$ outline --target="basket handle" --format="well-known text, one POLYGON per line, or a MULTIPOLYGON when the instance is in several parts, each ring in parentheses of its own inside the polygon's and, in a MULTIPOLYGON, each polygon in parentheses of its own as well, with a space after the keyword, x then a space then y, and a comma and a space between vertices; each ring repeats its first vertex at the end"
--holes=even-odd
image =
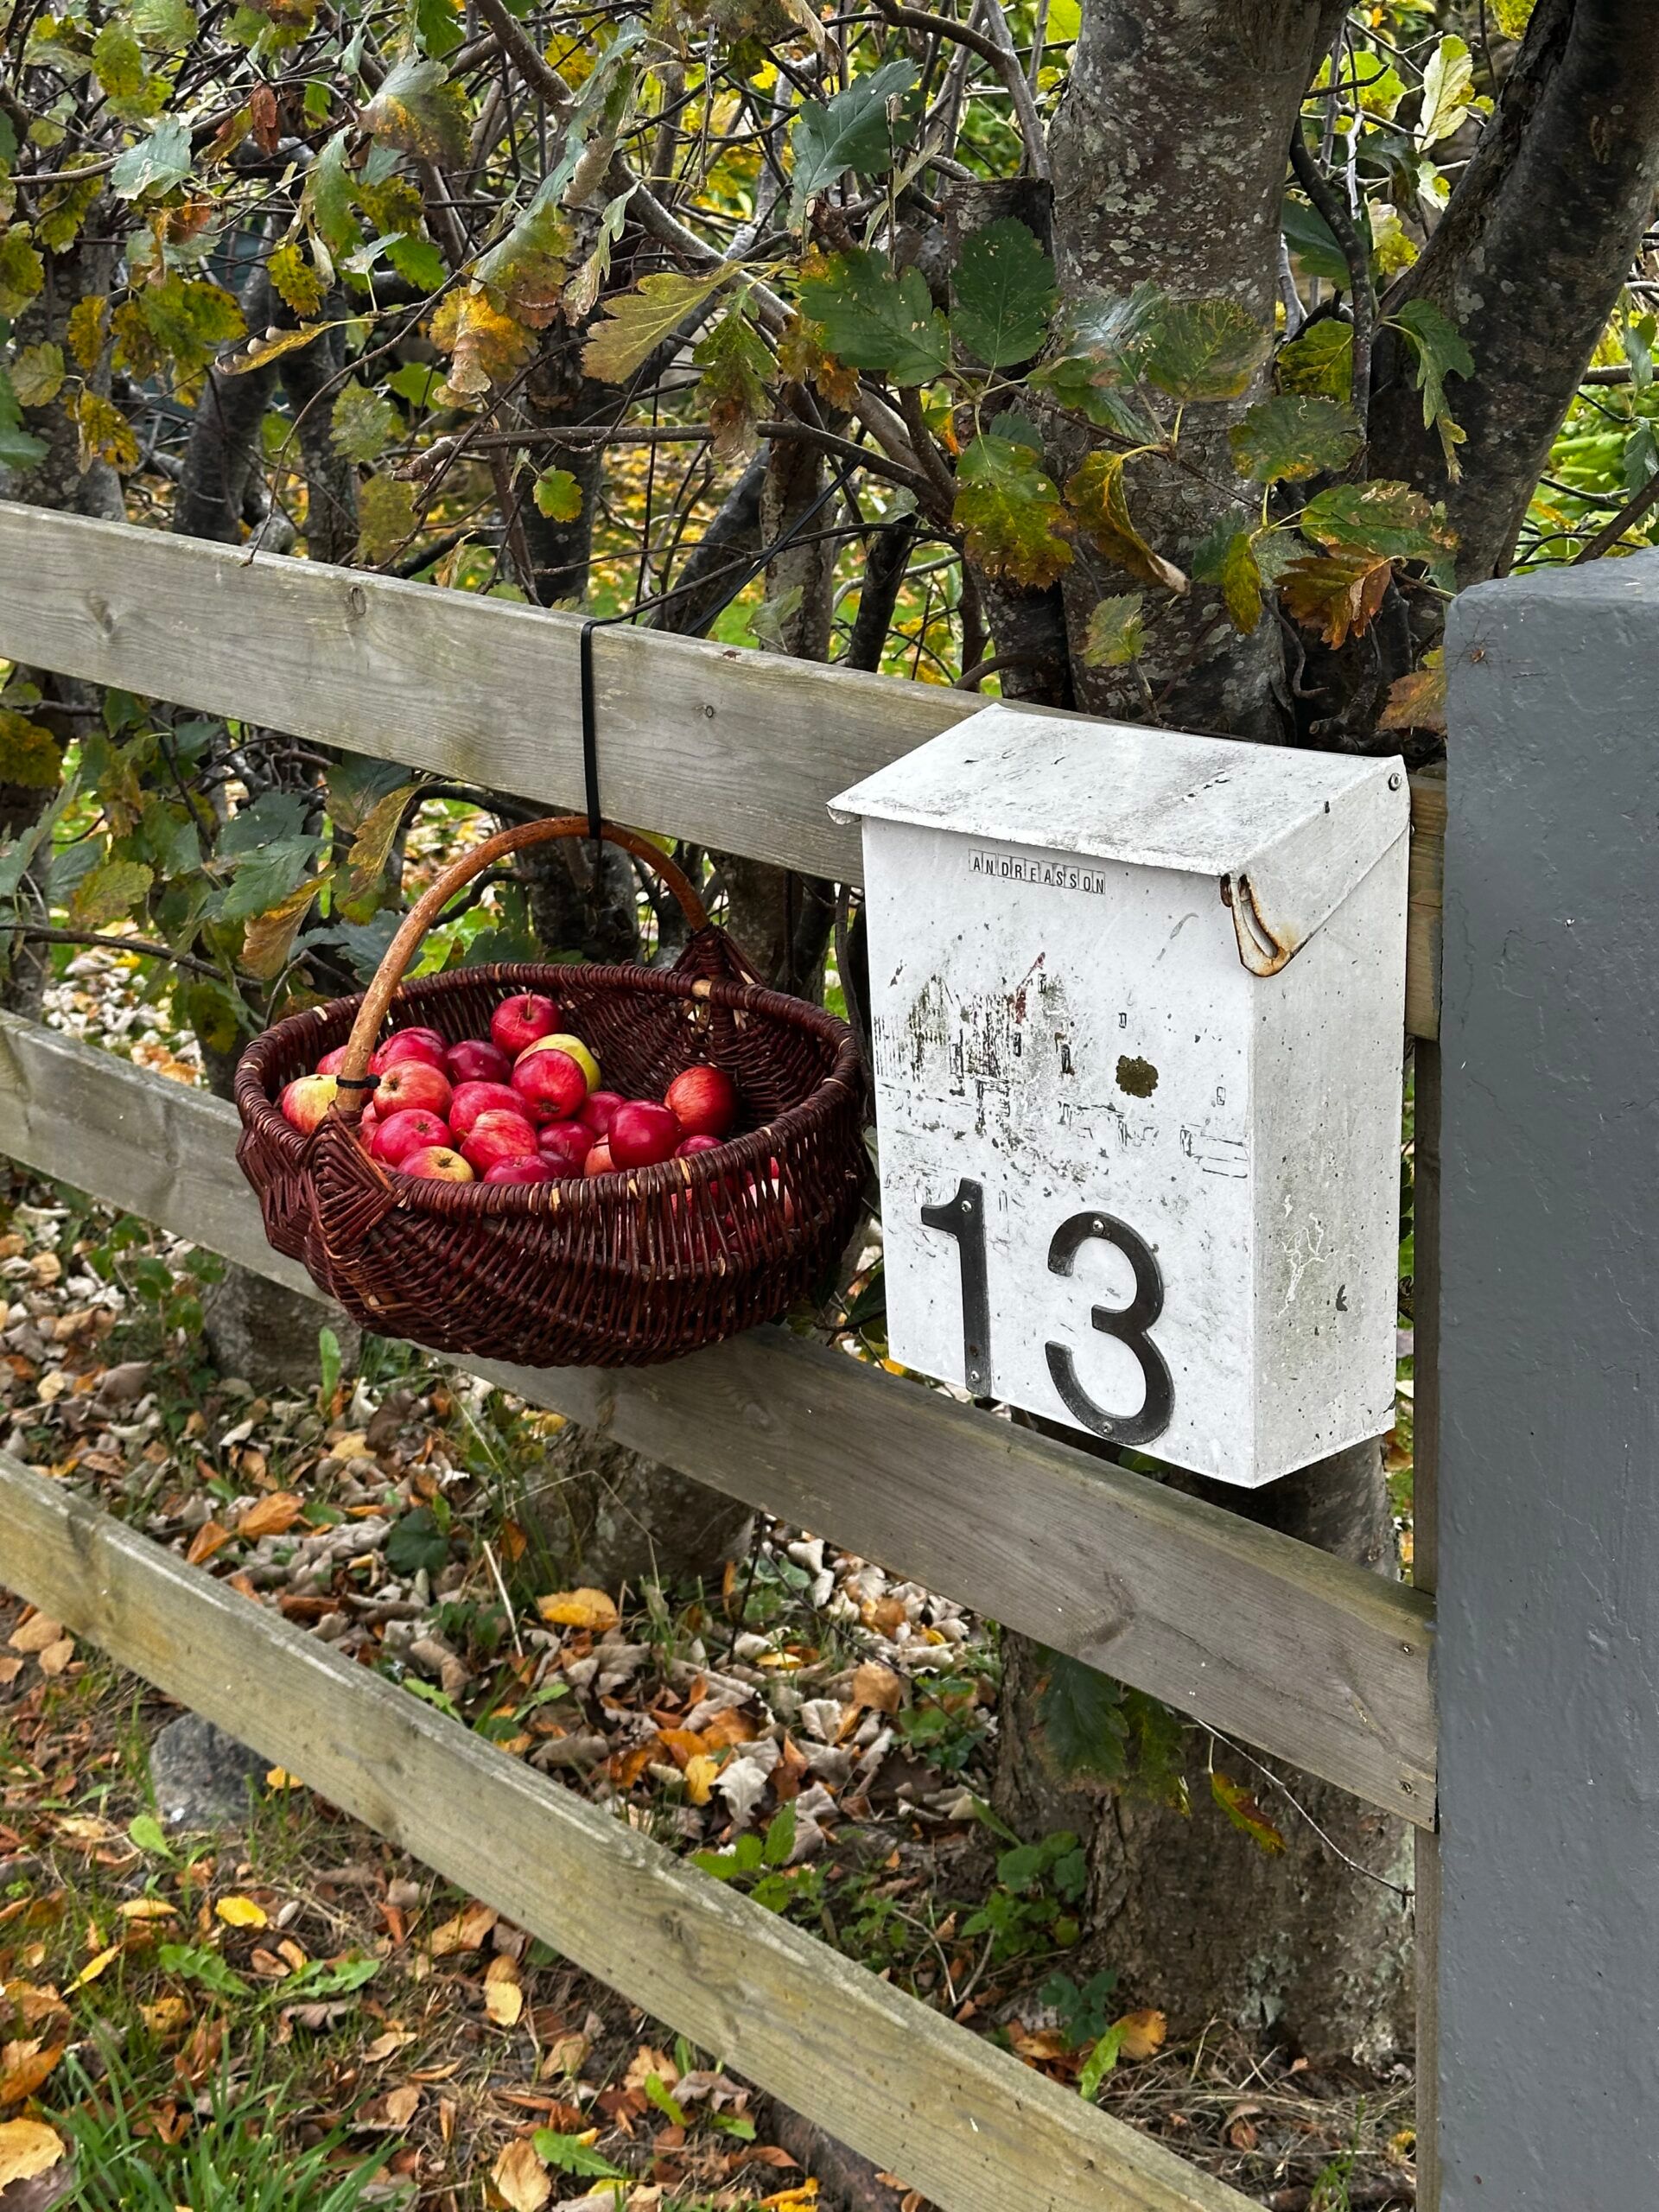
MULTIPOLYGON (((454 893, 505 855, 544 842, 592 835, 586 817, 566 816, 518 825, 494 835, 445 869, 410 909, 384 956, 356 1016, 341 1065, 336 1109, 348 1125, 357 1122, 369 1093, 362 1083, 389 1005, 425 937, 454 893)), ((693 933, 709 927, 709 917, 698 893, 683 872, 648 839, 633 830, 607 822, 601 824, 601 836, 651 868, 674 895, 693 933)))

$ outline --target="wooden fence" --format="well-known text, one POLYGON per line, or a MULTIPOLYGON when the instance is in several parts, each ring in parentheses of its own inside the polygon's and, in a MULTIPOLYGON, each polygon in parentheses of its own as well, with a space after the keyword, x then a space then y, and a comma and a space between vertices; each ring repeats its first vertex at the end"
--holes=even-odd
MULTIPOLYGON (((1248 2201, 728 1891, 13 1460, 0 1455, 0 1580, 541 1936, 952 2212, 1222 2212, 1248 2201)), ((474 1364, 472 1371, 1066 1651, 1417 1824, 1421 1885, 1432 1887, 1436 1796, 1430 1598, 780 1331, 760 1330, 670 1366, 614 1374, 474 1364)), ((581 790, 575 617, 0 503, 0 655, 189 707, 267 724, 562 808, 581 790)), ((968 696, 623 628, 604 634, 596 659, 606 809, 616 817, 847 880, 859 876, 858 833, 828 819, 828 798, 977 708, 968 696)), ((228 1105, 14 1017, 0 1017, 0 1151, 298 1289, 309 1280, 270 1249, 232 1157, 235 1117, 228 1105)), ((1437 1034, 1443 785, 1415 785, 1408 1027, 1424 1040, 1437 1034)), ((1420 1274, 1433 1262, 1419 1224, 1420 1274)))

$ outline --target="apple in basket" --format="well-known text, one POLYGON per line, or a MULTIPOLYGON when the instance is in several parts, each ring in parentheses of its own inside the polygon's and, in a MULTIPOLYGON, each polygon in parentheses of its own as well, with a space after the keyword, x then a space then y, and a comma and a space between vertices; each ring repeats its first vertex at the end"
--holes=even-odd
POLYGON ((398 1173, 418 1178, 466 1182, 474 1179, 474 1170, 461 1155, 448 1146, 431 1146, 406 1154, 397 1164, 398 1173))
POLYGON ((368 1072, 380 1076, 393 1066, 410 1060, 423 1060, 441 1072, 444 1071, 447 1047, 435 1032, 423 1027, 396 1033, 379 1046, 369 1061, 368 1072))
POLYGON ((537 1139, 539 1154, 557 1175, 581 1176, 588 1155, 596 1142, 594 1131, 581 1121, 557 1121, 543 1125, 537 1131, 537 1139))
POLYGON ((724 1149, 721 1140, 706 1133, 695 1132, 689 1135, 677 1147, 673 1157, 681 1159, 694 1157, 702 1153, 724 1149))
POLYGON ((607 1135, 615 1111, 626 1102, 620 1093, 605 1090, 593 1090, 575 1117, 598 1138, 607 1135))
POLYGON ((404 1058, 392 1065, 379 1077, 373 1100, 378 1116, 382 1122, 403 1109, 423 1109, 442 1119, 448 1120, 453 1096, 450 1084, 441 1070, 423 1058, 404 1058))
POLYGON ((687 1134, 720 1138, 728 1135, 736 1119, 739 1103, 735 1086, 724 1070, 710 1065, 697 1065, 683 1071, 669 1084, 664 1100, 687 1134))
POLYGON ((491 1039, 498 1048, 512 1061, 532 1042, 557 1030, 559 1010, 553 1001, 540 994, 525 992, 505 1000, 496 1007, 490 1020, 491 1039))
POLYGON ((683 1134, 677 1117, 668 1107, 652 1101, 628 1100, 618 1108, 613 1118, 607 1139, 611 1156, 619 1168, 636 1168, 658 1164, 671 1159, 683 1134))
POLYGON ((480 1175, 499 1161, 512 1159, 539 1159, 535 1131, 527 1118, 504 1109, 493 1109, 479 1116, 461 1145, 462 1154, 480 1175))
POLYGON ((507 1055, 493 1044, 480 1039, 468 1039, 449 1048, 445 1056, 445 1071, 456 1087, 468 1082, 485 1081, 505 1084, 510 1076, 512 1064, 507 1055))
POLYGON ((344 1066, 348 1049, 346 1045, 343 1044, 327 1052, 317 1063, 316 1073, 332 1076, 337 1075, 344 1066))
POLYGON ((514 1158, 498 1160, 486 1170, 481 1179, 485 1185, 513 1184, 528 1185, 550 1182, 557 1179, 559 1171, 543 1156, 533 1158, 514 1158))
POLYGON ((282 1091, 279 1101, 280 1110, 291 1125, 308 1135, 321 1122, 336 1096, 336 1082, 334 1073, 316 1073, 293 1080, 282 1091))
POLYGON ((598 1087, 601 1072, 597 1060, 589 1049, 580 1039, 570 1033, 555 1032, 537 1039, 526 1047, 515 1062, 515 1072, 534 1054, 548 1051, 560 1051, 575 1061, 584 1076, 586 1090, 592 1091, 598 1087))
POLYGON ((612 1156, 607 1140, 601 1139, 589 1150, 582 1173, 585 1178, 591 1178, 615 1172, 616 1164, 612 1156))
POLYGON ((424 1148, 448 1147, 451 1140, 450 1129, 442 1119, 426 1109, 404 1109, 378 1122, 372 1134, 369 1148, 372 1156, 385 1164, 397 1165, 410 1153, 424 1148))
POLYGON ((583 1071, 574 1058, 564 1050, 532 1050, 521 1056, 513 1069, 510 1086, 524 1098, 527 1112, 537 1119, 561 1120, 569 1117, 586 1100, 589 1087, 583 1071))
POLYGON ((526 1103, 521 1095, 505 1083, 477 1079, 459 1084, 454 1090, 448 1117, 452 1132, 457 1140, 464 1140, 481 1114, 492 1110, 505 1110, 527 1119, 526 1103))

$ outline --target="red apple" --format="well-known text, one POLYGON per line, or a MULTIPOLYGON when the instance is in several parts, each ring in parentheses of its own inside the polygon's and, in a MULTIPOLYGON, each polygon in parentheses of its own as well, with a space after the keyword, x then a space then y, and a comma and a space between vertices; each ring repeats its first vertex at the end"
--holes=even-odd
POLYGON ((449 1048, 445 1056, 445 1071, 456 1086, 471 1082, 485 1081, 506 1084, 512 1069, 508 1057, 490 1041, 470 1038, 449 1048))
POLYGON ((580 1175, 595 1143, 594 1132, 581 1121, 559 1121, 543 1126, 537 1131, 537 1144, 541 1155, 559 1174, 580 1175))
POLYGON ((380 1077, 374 1096, 375 1109, 382 1122, 403 1109, 423 1109, 447 1121, 453 1096, 450 1084, 440 1069, 421 1058, 405 1058, 393 1064, 380 1077))
POLYGON ((465 1182, 474 1179, 474 1170, 460 1154, 448 1146, 435 1146, 419 1149, 406 1154, 397 1165, 397 1172, 418 1178, 465 1182))
POLYGON ((563 1050, 541 1050, 527 1052, 515 1064, 511 1080, 512 1086, 542 1118, 563 1119, 575 1112, 588 1096, 588 1086, 583 1071, 574 1058, 563 1050))
POLYGON ((730 1077, 721 1069, 710 1065, 697 1065, 687 1069, 674 1078, 664 1093, 664 1101, 687 1133, 720 1138, 730 1133, 738 1115, 738 1097, 730 1077))
POLYGON ((611 1156, 619 1168, 643 1167, 660 1163, 671 1158, 683 1134, 676 1115, 667 1106, 651 1101, 630 1100, 617 1108, 607 1135, 611 1156))
POLYGON ((677 1147, 673 1156, 677 1158, 690 1158, 702 1153, 723 1149, 721 1140, 705 1133, 695 1132, 684 1139, 677 1147))
POLYGON ((336 1094, 336 1082, 333 1074, 315 1074, 293 1080, 283 1090, 279 1103, 281 1111, 292 1126, 308 1135, 323 1119, 336 1094))
POLYGON ((539 1157, 534 1128, 521 1115, 496 1109, 479 1116, 461 1147, 463 1156, 481 1174, 499 1160, 512 1159, 535 1159, 539 1157))
POLYGON ((577 1118, 599 1137, 607 1135, 614 1113, 626 1101, 620 1093, 602 1090, 594 1090, 588 1096, 585 1103, 578 1110, 577 1118))
POLYGON ((484 1184, 538 1184, 557 1179, 557 1172, 550 1162, 542 1157, 499 1160, 486 1170, 482 1178, 484 1184))
POLYGON ((589 1152, 582 1172, 585 1177, 591 1178, 614 1172, 615 1167, 607 1141, 601 1139, 593 1146, 589 1152))
POLYGON ((558 1027, 559 1011, 554 1002, 541 994, 524 992, 498 1004, 490 1019, 491 1039, 511 1061, 537 1039, 556 1032, 558 1027))
POLYGON ((395 1033, 378 1047, 369 1061, 369 1072, 378 1076, 394 1066, 411 1060, 422 1061, 442 1072, 444 1069, 446 1048, 435 1033, 423 1028, 395 1033))
POLYGON ((451 1130, 441 1118, 425 1109, 404 1109, 378 1123, 372 1134, 370 1149, 373 1157, 387 1164, 397 1164, 407 1154, 417 1150, 450 1145, 451 1130))
POLYGON ((372 1100, 364 1106, 357 1125, 359 1136, 365 1143, 372 1137, 378 1125, 379 1120, 372 1100))
POLYGON ((506 1084, 488 1080, 475 1080, 460 1084, 454 1090, 448 1119, 455 1139, 464 1140, 481 1114, 494 1109, 507 1110, 527 1119, 524 1099, 506 1084))
POLYGON ((584 1075, 586 1087, 589 1091, 598 1087, 601 1071, 597 1060, 588 1046, 573 1033, 555 1032, 536 1039, 518 1056, 515 1065, 522 1065, 531 1055, 551 1050, 561 1051, 575 1061, 584 1075))
POLYGON ((323 1055, 317 1064, 316 1072, 325 1075, 337 1075, 344 1065, 348 1048, 346 1045, 341 1045, 330 1050, 323 1055))

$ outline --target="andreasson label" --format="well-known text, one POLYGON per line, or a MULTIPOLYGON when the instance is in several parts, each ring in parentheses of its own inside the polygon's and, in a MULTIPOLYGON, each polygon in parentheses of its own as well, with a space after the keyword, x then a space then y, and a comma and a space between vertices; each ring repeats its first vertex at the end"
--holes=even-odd
POLYGON ((976 850, 970 857, 970 873, 999 880, 1024 883, 1037 887, 1078 890, 1098 895, 1105 893, 1109 885, 1105 874, 1071 863, 976 850))

